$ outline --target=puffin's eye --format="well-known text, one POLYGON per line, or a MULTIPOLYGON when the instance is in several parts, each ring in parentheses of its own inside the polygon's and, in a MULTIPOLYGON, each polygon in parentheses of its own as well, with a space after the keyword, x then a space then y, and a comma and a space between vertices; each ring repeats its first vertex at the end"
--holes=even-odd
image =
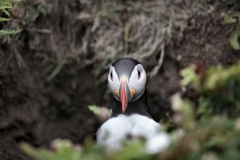
POLYGON ((140 79, 141 75, 141 73, 138 69, 138 79, 140 79))
POLYGON ((113 80, 113 76, 111 71, 110 75, 110 79, 113 80))

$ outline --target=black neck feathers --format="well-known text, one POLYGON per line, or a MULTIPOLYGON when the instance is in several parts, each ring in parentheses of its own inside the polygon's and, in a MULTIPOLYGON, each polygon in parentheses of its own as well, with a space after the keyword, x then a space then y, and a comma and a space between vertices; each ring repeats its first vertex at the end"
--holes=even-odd
POLYGON ((122 113, 122 107, 121 102, 114 97, 113 100, 113 104, 112 113, 111 117, 115 117, 121 114, 127 115, 138 114, 145 116, 152 119, 152 116, 150 110, 148 106, 147 99, 146 90, 138 99, 132 102, 128 102, 128 105, 124 113, 122 113))

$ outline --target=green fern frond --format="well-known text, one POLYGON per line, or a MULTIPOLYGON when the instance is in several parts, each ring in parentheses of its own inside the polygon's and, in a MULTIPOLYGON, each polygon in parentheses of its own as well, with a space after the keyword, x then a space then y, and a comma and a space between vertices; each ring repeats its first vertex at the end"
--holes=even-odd
POLYGON ((1 0, 0 4, 12 4, 10 3, 21 1, 19 0, 1 0))
MULTIPOLYGON (((1 6, 0 5, 0 10, 8 9, 12 9, 12 6, 7 4, 3 6, 1 6)), ((2 5, 4 4, 2 4, 0 3, 2 5)))
POLYGON ((16 1, 13 0, 1 0, 0 3, 0 9, 12 8, 12 3, 16 1))
POLYGON ((4 18, 0 17, 0 22, 7 21, 11 20, 8 18, 4 18))
MULTIPOLYGON (((0 0, 0 22, 2 22, 9 21, 10 19, 10 14, 9 10, 12 10, 12 3, 14 2, 21 1, 19 0, 0 0), (4 16, 4 17, 1 16, 5 15, 4 16)), ((0 38, 5 37, 3 36, 9 35, 16 34, 22 31, 21 29, 17 30, 0 30, 0 38)))
POLYGON ((23 30, 21 29, 17 30, 0 30, 0 38, 4 37, 5 36, 19 33, 23 30))
POLYGON ((8 16, 10 16, 9 12, 5 9, 0 10, 8 16))
POLYGON ((21 0, 1 0, 0 3, 0 12, 2 12, 9 16, 10 16, 9 11, 8 13, 7 9, 12 9, 12 4, 13 2, 17 2, 21 0))
MULTIPOLYGON (((12 0, 1 0, 0 3, 0 12, 1 12, 7 15, 8 16, 10 16, 9 11, 7 10, 12 9, 12 0)), ((1 16, 0 18, 2 18, 1 16)))

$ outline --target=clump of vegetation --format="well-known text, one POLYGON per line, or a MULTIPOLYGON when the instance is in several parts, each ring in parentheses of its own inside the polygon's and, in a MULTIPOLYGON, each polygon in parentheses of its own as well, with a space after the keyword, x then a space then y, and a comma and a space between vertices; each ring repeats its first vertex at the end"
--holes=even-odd
POLYGON ((231 45, 235 50, 239 50, 240 48, 239 40, 240 34, 240 13, 238 12, 233 13, 229 12, 231 13, 225 14, 223 13, 224 22, 227 24, 235 24, 236 27, 235 28, 233 31, 229 40, 231 45))
MULTIPOLYGON (((11 20, 10 16, 11 18, 9 10, 12 10, 12 3, 15 2, 20 1, 18 0, 1 0, 0 3, 0 22, 10 21, 11 20)), ((0 32, 0 38, 6 36, 6 35, 15 34, 21 32, 21 30, 7 30, 1 29, 0 32)))
POLYGON ((52 150, 48 150, 43 148, 36 149, 32 147, 27 144, 23 144, 22 147, 29 155, 33 157, 37 160, 67 160, 65 159, 72 160, 97 160, 95 159, 102 160, 116 160, 137 159, 144 159, 151 155, 144 155, 142 151, 143 149, 143 143, 139 142, 131 143, 133 144, 128 144, 124 150, 120 152, 116 152, 112 154, 106 154, 103 149, 99 146, 90 141, 87 141, 84 146, 77 145, 73 145, 71 141, 67 140, 62 140, 58 139, 54 141, 53 141, 51 146, 52 150))
POLYGON ((193 66, 184 70, 181 72, 184 77, 183 81, 183 85, 191 84, 200 96, 199 100, 198 113, 203 115, 203 117, 209 116, 216 115, 220 114, 232 119, 238 117, 240 112, 240 89, 239 91, 240 83, 240 63, 227 68, 229 69, 224 69, 221 65, 215 66, 217 67, 212 67, 207 70, 203 70, 198 74, 194 72, 197 68, 193 66), (187 78, 191 77, 191 79, 187 78))
POLYGON ((197 105, 195 106, 188 100, 182 101, 175 110, 183 116, 174 121, 184 130, 184 136, 177 141, 164 157, 167 159, 173 157, 177 159, 232 159, 230 160, 238 159, 240 156, 238 149, 240 146, 240 140, 239 136, 240 128, 239 118, 240 108, 240 94, 239 90, 240 84, 240 63, 225 69, 220 65, 207 69, 207 70, 201 67, 193 65, 181 71, 181 75, 183 76, 182 85, 185 86, 191 86, 195 91, 194 93, 197 98, 197 105))
MULTIPOLYGON (((134 159, 149 159, 153 160, 162 159, 214 159, 218 160, 225 159, 236 160, 240 157, 240 153, 238 150, 240 146, 240 140, 239 136, 240 130, 240 121, 239 117, 240 107, 240 63, 225 69, 220 65, 208 69, 200 68, 194 65, 187 68, 181 71, 183 78, 181 83, 183 87, 190 87, 194 89, 197 96, 197 107, 188 99, 183 100, 180 93, 175 94, 171 99, 172 103, 172 107, 175 112, 173 119, 173 122, 179 127, 169 134, 171 134, 173 138, 173 143, 166 151, 153 155, 149 155, 144 152, 144 142, 140 141, 132 144, 128 144, 121 152, 106 154, 102 148, 91 141, 87 140, 84 145, 76 150, 76 147, 70 141, 57 141, 53 150, 50 151, 46 149, 35 149, 25 144, 23 148, 26 152, 39 160, 48 159, 53 160, 70 159, 68 160, 83 159, 110 159, 115 160, 119 159, 123 160, 134 159)), ((92 109, 97 107, 89 107, 92 109)))

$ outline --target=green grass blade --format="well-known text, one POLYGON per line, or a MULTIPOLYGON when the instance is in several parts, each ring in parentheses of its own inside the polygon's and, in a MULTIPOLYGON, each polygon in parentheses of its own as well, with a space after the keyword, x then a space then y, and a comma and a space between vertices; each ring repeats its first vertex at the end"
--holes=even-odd
POLYGON ((59 73, 62 69, 65 63, 59 63, 55 68, 53 72, 52 71, 51 75, 47 78, 49 82, 51 80, 58 74, 59 74, 59 73))

